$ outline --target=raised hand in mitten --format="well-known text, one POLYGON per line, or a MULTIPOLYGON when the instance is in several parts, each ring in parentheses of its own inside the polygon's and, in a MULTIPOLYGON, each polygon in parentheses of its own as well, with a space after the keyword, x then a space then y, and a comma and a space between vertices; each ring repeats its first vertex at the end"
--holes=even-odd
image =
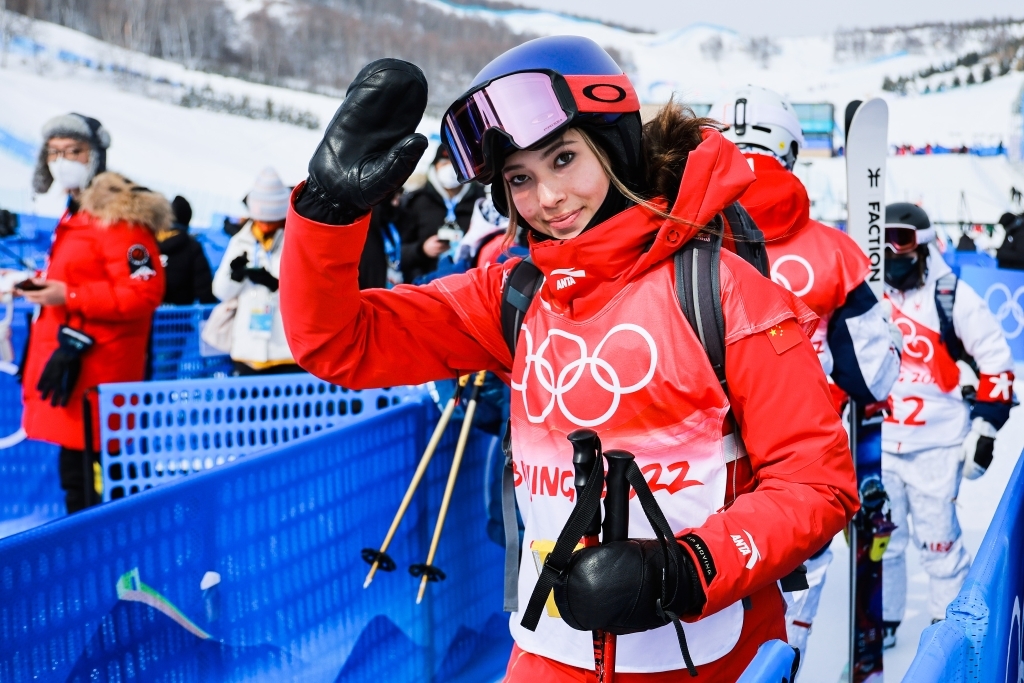
POLYGON ((425 111, 427 99, 427 83, 421 69, 403 60, 387 58, 372 62, 363 68, 349 87, 345 99, 326 129, 324 137, 309 163, 307 182, 295 206, 299 214, 316 221, 341 225, 351 223, 368 212, 370 208, 388 198, 408 179, 427 146, 426 136, 414 133, 425 111))

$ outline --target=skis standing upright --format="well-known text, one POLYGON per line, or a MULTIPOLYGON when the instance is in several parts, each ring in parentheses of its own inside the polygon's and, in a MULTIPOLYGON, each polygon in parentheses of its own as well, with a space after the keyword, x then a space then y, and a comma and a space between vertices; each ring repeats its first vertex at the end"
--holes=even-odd
MULTIPOLYGON (((849 410, 851 447, 855 463, 861 507, 848 530, 851 551, 849 683, 882 683, 883 677, 882 557, 892 526, 888 520, 887 499, 881 480, 881 413, 866 414, 865 407, 851 401, 849 410)), ((846 152, 848 217, 847 232, 868 255, 870 266, 867 282, 879 301, 884 297, 884 230, 888 111, 884 100, 875 98, 864 103, 853 101, 846 109, 846 152)))

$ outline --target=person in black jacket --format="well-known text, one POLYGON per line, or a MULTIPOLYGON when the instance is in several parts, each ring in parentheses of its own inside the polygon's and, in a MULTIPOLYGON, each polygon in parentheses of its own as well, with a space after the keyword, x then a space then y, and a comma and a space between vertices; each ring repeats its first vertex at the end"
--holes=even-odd
POLYGON ((373 208, 369 228, 360 261, 358 282, 360 289, 379 288, 392 288, 404 281, 401 265, 402 242, 397 226, 401 211, 402 188, 398 188, 390 200, 385 200, 373 208))
POLYGON ((442 144, 438 149, 427 175, 427 183, 422 187, 410 193, 404 205, 399 228, 402 239, 401 265, 405 282, 412 283, 416 278, 434 271, 437 267, 437 259, 451 247, 451 243, 438 233, 442 227, 458 229, 464 234, 468 229, 475 201, 484 195, 482 186, 476 183, 460 185, 446 149, 442 144))
POLYGON ((1003 243, 997 250, 996 255, 998 267, 1003 268, 1024 270, 1024 214, 1017 215, 1007 212, 1000 218, 999 223, 1005 228, 1005 235, 1003 243))
POLYGON ((156 235, 166 276, 165 304, 180 305, 191 305, 197 302, 206 304, 218 302, 212 291, 212 276, 210 267, 202 247, 196 239, 188 233, 192 213, 191 206, 185 198, 177 195, 172 202, 173 222, 170 229, 159 231, 156 235))

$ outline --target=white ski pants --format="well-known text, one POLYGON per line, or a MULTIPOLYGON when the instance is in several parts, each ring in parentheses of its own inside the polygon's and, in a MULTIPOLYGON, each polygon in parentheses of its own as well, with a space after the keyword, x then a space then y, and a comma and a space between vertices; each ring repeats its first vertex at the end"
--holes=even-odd
POLYGON ((969 570, 971 558, 963 546, 955 506, 962 471, 961 446, 922 450, 914 453, 898 454, 883 452, 882 461, 883 484, 889 497, 893 523, 897 525, 883 559, 883 620, 898 622, 903 620, 906 603, 907 579, 905 552, 911 538, 921 554, 921 563, 930 578, 928 608, 932 619, 943 619, 947 606, 959 592, 969 570))
POLYGON ((828 568, 833 558, 831 550, 827 548, 823 554, 803 562, 807 569, 806 577, 809 589, 790 593, 783 593, 788 605, 786 615, 788 643, 800 651, 800 666, 801 670, 805 658, 808 636, 817 612, 828 568))

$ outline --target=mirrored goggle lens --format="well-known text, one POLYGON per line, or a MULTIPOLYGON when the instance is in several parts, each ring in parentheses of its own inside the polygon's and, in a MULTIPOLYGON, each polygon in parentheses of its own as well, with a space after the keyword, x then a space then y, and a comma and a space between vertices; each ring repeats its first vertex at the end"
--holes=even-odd
POLYGON ((445 136, 464 178, 470 180, 481 174, 485 168, 483 153, 483 138, 486 131, 495 128, 505 133, 519 149, 524 149, 534 144, 566 122, 569 118, 558 101, 550 76, 543 73, 520 73, 497 79, 481 90, 475 93, 459 106, 450 110, 445 119, 445 136))
POLYGON ((909 253, 915 250, 918 245, 917 238, 916 229, 910 226, 886 226, 885 230, 886 248, 895 254, 901 255, 909 253))

